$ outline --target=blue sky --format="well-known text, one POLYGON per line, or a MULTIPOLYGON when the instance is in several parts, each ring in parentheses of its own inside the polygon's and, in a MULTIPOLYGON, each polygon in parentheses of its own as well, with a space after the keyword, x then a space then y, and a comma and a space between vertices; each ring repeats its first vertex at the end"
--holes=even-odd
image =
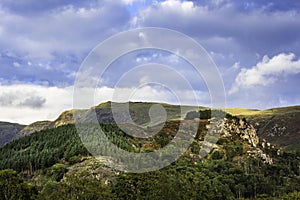
MULTIPOLYGON (((227 107, 243 107, 263 109, 267 108, 300 104, 300 93, 300 2, 293 0, 282 1, 278 0, 247 0, 243 1, 229 0, 209 0, 191 1, 169 0, 165 1, 123 0, 112 1, 104 0, 47 0, 43 1, 35 0, 1 0, 0 5, 0 103, 1 112, 0 120, 23 123, 29 123, 37 120, 54 119, 61 111, 72 108, 72 93, 77 71, 84 59, 95 46, 109 37, 122 31, 144 27, 161 27, 179 31, 193 38, 206 49, 218 67, 225 85, 227 101, 227 107)), ((113 84, 124 71, 129 70, 131 66, 152 61, 172 66, 187 77, 196 88, 200 103, 204 105, 210 105, 209 95, 202 79, 196 76, 189 68, 188 64, 173 56, 162 52, 138 52, 124 57, 114 64, 98 89, 98 102, 110 100, 113 92, 113 84)), ((160 100, 172 103, 168 95, 157 89, 149 86, 140 91, 145 94, 136 96, 133 100, 160 100)))

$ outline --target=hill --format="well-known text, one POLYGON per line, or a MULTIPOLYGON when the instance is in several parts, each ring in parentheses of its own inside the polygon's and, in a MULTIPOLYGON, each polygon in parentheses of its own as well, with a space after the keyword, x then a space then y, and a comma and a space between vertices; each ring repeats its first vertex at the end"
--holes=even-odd
MULTIPOLYGON (((276 108, 264 110, 260 110, 243 108, 230 108, 226 109, 227 112, 235 116, 242 118, 246 118, 255 128, 259 137, 270 143, 286 149, 295 151, 300 149, 300 106, 292 106, 290 107, 276 108)), ((115 121, 111 108, 112 102, 106 102, 85 110, 70 110, 63 112, 55 121, 38 121, 27 126, 5 123, 0 124, 1 138, 0 146, 13 140, 13 139, 39 131, 51 128, 55 128, 60 126, 74 123, 74 114, 83 121, 93 121, 95 111, 97 115, 97 120, 102 123, 114 123, 115 121)), ((133 121, 138 124, 146 127, 151 121, 149 114, 149 109, 158 103, 134 102, 129 102, 130 114, 133 121)), ((184 114, 180 114, 180 105, 160 104, 167 110, 167 120, 175 120, 182 119, 187 112, 200 109, 208 109, 204 107, 183 106, 184 114)), ((126 122, 126 117, 120 116, 122 123, 126 122)), ((116 106, 123 106, 125 105, 120 103, 116 106)))
MULTIPOLYGON (((300 150, 300 106, 292 106, 290 107, 276 108, 264 110, 249 109, 243 108, 230 108, 226 109, 227 112, 235 116, 242 118, 246 118, 255 128, 259 137, 265 139, 266 141, 288 150, 300 150)), ((115 121, 111 108, 112 102, 106 102, 85 110, 70 110, 63 112, 55 121, 41 121, 33 123, 25 127, 21 126, 23 128, 20 132, 19 128, 11 131, 11 126, 2 126, 3 138, 1 141, 0 146, 16 138, 39 131, 60 126, 74 123, 74 114, 83 121, 94 121, 93 117, 95 112, 96 113, 98 121, 102 123, 114 123, 115 121)), ((130 116, 134 122, 145 127, 151 123, 151 118, 149 115, 149 109, 158 103, 136 102, 128 102, 130 116)), ((201 109, 208 109, 204 107, 182 106, 184 113, 180 114, 180 106, 167 104, 159 104, 167 110, 167 120, 176 120, 184 118, 185 114, 190 111, 201 109)), ((128 117, 120 115, 119 117, 122 123, 127 123, 128 117)), ((124 106, 125 104, 118 103, 117 106, 124 106)))
MULTIPOLYGON (((106 102, 98 105, 89 109, 75 110, 71 110, 65 111, 54 121, 43 121, 35 122, 25 127, 19 134, 25 135, 45 129, 58 127, 62 125, 73 124, 74 122, 74 114, 80 120, 85 122, 94 121, 93 117, 95 112, 97 116, 97 120, 101 123, 114 123, 115 121, 111 108, 113 102, 106 102)), ((166 104, 164 103, 160 103, 136 102, 128 102, 130 116, 134 122, 140 125, 147 125, 151 120, 149 114, 149 109, 154 105, 158 104, 162 106, 166 109, 167 119, 168 120, 183 119, 186 113, 192 110, 196 110, 203 107, 183 106, 166 104), (182 109, 184 113, 180 113, 182 109)), ((114 106, 124 106, 128 103, 114 103, 114 106)), ((122 123, 126 122, 125 118, 124 116, 122 123)))
POLYGON ((0 146, 2 146, 11 141, 20 137, 21 135, 18 133, 26 126, 18 124, 14 123, 4 122, 0 122, 0 146))
POLYGON ((265 110, 255 110, 235 108, 236 109, 225 109, 230 113, 237 116, 241 117, 245 117, 255 128, 257 130, 258 136, 266 140, 271 143, 287 149, 288 150, 300 150, 300 106, 292 106, 290 107, 286 107, 269 109, 265 110))
MULTIPOLYGON (((295 199, 299 197, 300 185, 299 171, 300 155, 295 153, 288 153, 268 144, 258 138, 255 128, 245 120, 227 115, 226 119, 219 123, 209 119, 193 120, 184 120, 184 123, 199 123, 199 128, 190 148, 177 161, 162 169, 142 174, 126 173, 106 167, 109 162, 117 162, 112 158, 98 155, 97 159, 90 155, 82 144, 76 130, 75 126, 71 124, 40 131, 27 135, 0 148, 0 169, 10 168, 18 172, 30 187, 34 187, 38 192, 32 192, 32 199, 242 199, 295 199), (221 137, 216 141, 214 136, 208 134, 208 130, 215 122, 217 126, 212 132, 217 134, 221 137), (205 157, 201 156, 201 151, 209 154, 205 157)), ((182 120, 168 120, 158 134, 148 139, 140 139, 127 135, 115 123, 100 123, 110 141, 127 151, 134 152, 150 152, 162 148, 174 138, 182 120)), ((0 186, 3 181, 12 188, 12 184, 7 184, 17 175, 10 171, 10 178, 0 178, 0 186)), ((86 134, 92 133, 94 130, 87 123, 86 134)), ((132 164, 137 164, 133 159, 132 164)))

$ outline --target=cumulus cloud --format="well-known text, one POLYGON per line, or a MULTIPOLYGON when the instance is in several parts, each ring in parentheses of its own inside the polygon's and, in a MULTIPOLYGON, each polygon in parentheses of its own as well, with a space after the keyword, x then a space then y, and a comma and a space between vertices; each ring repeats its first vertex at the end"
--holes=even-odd
POLYGON ((19 14, 25 15, 34 15, 57 8, 58 7, 69 5, 71 4, 82 5, 84 4, 83 1, 77 0, 63 0, 65 1, 57 0, 45 0, 42 2, 38 0, 28 0, 18 1, 6 0, 2 0, 0 4, 3 7, 8 10, 19 14))
MULTIPOLYGON (((64 110, 72 108, 73 89, 71 85, 76 77, 76 72, 87 53, 100 42, 113 34, 130 28, 150 26, 169 28, 181 31, 199 42, 206 48, 223 72, 225 86, 229 88, 232 96, 237 95, 234 100, 229 99, 234 107, 245 101, 245 107, 250 106, 249 102, 255 102, 252 106, 260 105, 262 99, 274 105, 278 102, 296 102, 298 97, 291 95, 300 89, 294 87, 299 85, 299 77, 295 77, 299 72, 299 60, 295 59, 295 55, 300 55, 300 23, 299 2, 291 0, 281 1, 273 0, 269 1, 251 0, 240 1, 226 0, 183 1, 179 0, 154 1, 136 0, 89 0, 85 1, 77 0, 46 0, 42 2, 38 0, 26 0, 22 1, 2 0, 0 4, 0 65, 1 69, 0 82, 0 120, 5 120, 27 123, 43 119, 53 119, 64 110), (289 80, 287 84, 282 84, 282 77, 289 80), (277 55, 270 58, 262 55, 277 55), (290 54, 284 54, 280 52, 294 52, 290 54)), ((158 61, 163 64, 172 65, 181 74, 187 77, 188 81, 196 88, 200 104, 209 105, 209 94, 204 92, 205 84, 202 77, 200 77, 176 56, 155 54, 151 56, 142 53, 128 57, 116 63, 117 67, 109 71, 101 87, 96 90, 95 101, 89 102, 82 98, 81 106, 86 108, 111 99, 114 91, 112 87, 118 78, 132 66, 158 61)), ((143 87, 132 96, 132 100, 161 101, 176 103, 169 93, 161 89, 150 87, 143 87)), ((173 77, 158 73, 157 78, 165 79, 172 85, 178 83, 173 77)), ((128 93, 135 82, 131 81, 121 90, 124 94, 128 93)), ((179 91, 186 96, 185 102, 189 104, 191 91, 183 90, 179 91)), ((140 74, 139 84, 150 81, 146 75, 140 74)), ((156 41, 164 41, 164 37, 159 36, 156 41)), ((146 39, 145 35, 140 35, 146 39)))
POLYGON ((263 58, 262 61, 258 63, 254 66, 249 69, 243 67, 240 72, 237 76, 233 85, 229 93, 230 94, 237 92, 241 88, 247 88, 255 86, 266 86, 271 84, 275 82, 279 79, 291 74, 296 74, 300 73, 300 59, 298 60, 295 59, 295 55, 292 53, 288 54, 282 53, 270 58, 266 54, 263 58))
POLYGON ((143 3, 147 0, 122 0, 120 1, 127 5, 131 5, 135 3, 139 3, 142 2, 143 3))
POLYGON ((40 108, 45 104, 46 100, 45 98, 37 96, 30 96, 32 97, 27 97, 24 101, 19 104, 19 106, 23 106, 33 108, 40 108))
POLYGON ((100 4, 93 7, 75 7, 71 5, 63 7, 60 7, 49 12, 39 15, 39 17, 33 16, 24 16, 1 9, 0 10, 0 24, 2 30, 0 36, 0 43, 2 50, 4 49, 17 51, 18 54, 26 55, 26 57, 37 58, 37 57, 50 58, 60 53, 69 54, 69 53, 76 54, 86 53, 106 37, 114 33, 115 31, 122 30, 129 20, 129 16, 128 12, 125 8, 115 4, 110 4, 106 3, 104 6, 100 4))
POLYGON ((21 123, 26 124, 36 121, 41 120, 52 119, 56 118, 61 111, 72 108, 72 87, 63 88, 35 85, 17 84, 12 85, 0 85, 0 107, 1 111, 0 116, 0 121, 8 121, 21 123))
POLYGON ((35 0, 15 1, 5 0, 0 2, 0 57, 1 73, 0 77, 7 82, 18 81, 26 83, 48 82, 51 85, 61 86, 66 84, 69 85, 75 80, 69 75, 76 72, 86 55, 98 44, 110 36, 123 30, 127 27, 130 20, 130 14, 122 2, 99 0, 79 1, 60 1, 54 0, 42 2, 35 0))
POLYGON ((107 87, 93 88, 83 88, 79 89, 78 96, 73 95, 74 88, 70 86, 62 88, 52 86, 46 86, 22 84, 15 84, 13 85, 0 85, 0 121, 4 121, 15 122, 23 124, 28 124, 36 121, 45 120, 53 120, 57 118, 61 112, 70 109, 78 109, 89 108, 103 102, 114 100, 115 101, 123 101, 125 97, 127 101, 145 101, 162 102, 177 103, 189 105, 196 105, 192 102, 198 101, 200 105, 210 105, 210 97, 208 93, 199 91, 175 90, 171 92, 165 89, 150 86, 146 86, 138 88, 119 88, 116 94, 116 89, 107 87), (179 102, 176 95, 180 94, 182 98, 179 102), (196 100, 192 93, 195 92, 196 100), (73 101, 77 103, 73 105, 73 101))
POLYGON ((300 53, 299 47, 300 35, 300 14, 291 6, 289 10, 266 9, 266 5, 257 1, 251 1, 253 4, 253 9, 250 3, 240 3, 236 1, 218 1, 220 3, 212 3, 217 1, 205 1, 205 3, 194 1, 167 0, 153 5, 140 11, 138 18, 135 22, 140 26, 159 26, 174 29, 183 32, 196 39, 209 51, 217 52, 224 55, 224 59, 220 59, 218 64, 230 66, 235 62, 239 61, 243 64, 253 64, 256 60, 256 54, 264 55, 267 54, 276 54, 279 52, 291 52, 300 53))
POLYGON ((36 108, 40 108, 44 105, 46 101, 45 98, 38 96, 35 94, 31 92, 27 91, 15 92, 17 91, 8 91, 10 92, 5 91, 5 92, 0 93, 0 106, 4 106, 8 107, 12 106, 13 107, 23 107, 36 108))

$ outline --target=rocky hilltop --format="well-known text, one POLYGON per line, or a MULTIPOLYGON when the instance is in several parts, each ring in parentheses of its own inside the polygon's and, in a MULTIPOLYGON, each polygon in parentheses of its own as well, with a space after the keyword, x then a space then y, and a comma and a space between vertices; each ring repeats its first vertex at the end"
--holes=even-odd
MULTIPOLYGON (((160 131, 148 138, 137 137, 130 135, 114 123, 102 123, 101 126, 110 142, 108 143, 100 141, 101 145, 93 138, 85 144, 94 144, 101 147, 99 154, 92 156, 83 144, 76 128, 72 123, 72 112, 66 112, 56 121, 50 123, 58 127, 40 131, 15 140, 0 148, 0 169, 12 169, 17 172, 2 170, 2 177, 15 174, 26 179, 38 191, 39 199, 112 199, 138 199, 142 197, 149 199, 200 199, 299 199, 300 191, 299 167, 300 159, 299 152, 288 152, 275 146, 263 139, 259 138, 255 124, 249 123, 247 119, 240 118, 227 114, 217 119, 209 114, 209 108, 206 115, 182 119, 175 118, 164 123, 160 131), (126 173, 126 164, 122 166, 122 161, 129 159, 128 165, 136 166, 143 164, 150 169, 160 163, 150 162, 148 158, 170 164, 164 168, 146 173, 126 173), (172 154, 177 150, 184 150, 183 154, 174 163, 169 163, 169 155, 164 153, 146 158, 144 153, 157 151, 169 145, 172 154), (112 143, 127 152, 144 154, 143 156, 134 158, 122 156, 117 158, 108 154, 112 143), (183 147, 185 141, 178 141, 179 148, 171 148, 182 124, 188 125, 184 130, 184 136, 190 144, 188 149, 183 147), (189 133, 193 138, 185 137, 189 133), (107 166, 114 166, 119 168, 108 168, 107 166), (195 124, 200 126, 194 129, 195 124)), ((94 133, 95 129, 88 124, 85 128, 85 134, 94 133)), ((132 104, 142 111, 150 108, 145 106, 132 104)), ((156 124, 145 128, 145 130, 152 130, 161 125, 156 124)), ((101 119, 107 120, 112 119, 110 115, 103 114, 101 119)), ((48 127, 49 122, 37 124, 42 128, 48 127)), ((84 119, 90 119, 89 112, 85 112, 89 115, 78 115, 84 119)), ((147 122, 147 116, 140 119, 140 123, 147 122)), ((15 188, 16 182, 10 187, 15 188)), ((175 117, 176 109, 173 109, 175 117)))
POLYGON ((213 148, 214 149, 219 151, 223 151, 224 146, 223 145, 223 140, 232 141, 240 141, 242 145, 243 152, 240 152, 240 155, 246 155, 250 157, 261 159, 264 163, 269 164, 273 163, 271 156, 264 152, 269 148, 275 149, 277 148, 264 140, 260 140, 257 134, 257 132, 253 125, 249 123, 244 119, 232 118, 226 118, 221 120, 208 120, 208 124, 205 125, 206 129, 203 144, 201 141, 202 148, 200 151, 200 156, 210 154, 213 148))
POLYGON ((262 140, 261 143, 256 130, 252 124, 246 122, 246 120, 240 119, 234 119, 230 120, 226 119, 222 125, 222 128, 221 137, 229 138, 233 138, 233 134, 237 134, 238 136, 249 144, 249 148, 246 151, 248 155, 253 157, 262 159, 264 163, 272 164, 273 162, 272 158, 262 150, 269 148, 276 148, 273 146, 264 144, 267 142, 263 141, 262 140))
POLYGON ((232 114, 241 118, 246 118, 253 126, 256 130, 259 137, 266 140, 268 142, 284 148, 288 150, 300 150, 300 106, 290 106, 292 107, 272 108, 274 109, 262 110, 239 109, 237 108, 227 109, 227 113, 228 112, 232 114))
POLYGON ((72 124, 74 123, 73 114, 76 112, 81 113, 79 112, 84 112, 84 110, 67 110, 69 111, 65 111, 54 121, 41 121, 35 122, 25 127, 19 132, 21 136, 22 135, 26 135, 43 130, 49 129, 51 128, 55 128, 63 125, 72 124))
MULTIPOLYGON (((240 108, 232 108, 226 109, 227 112, 242 119, 245 118, 252 126, 256 131, 258 137, 264 139, 266 144, 270 143, 289 150, 300 150, 300 106, 292 106, 290 107, 277 108, 265 110, 260 110, 240 108)), ((85 110, 69 110, 64 112, 54 121, 38 121, 27 126, 17 125, 6 125, 4 122, 0 128, 2 135, 0 146, 8 142, 21 136, 31 134, 31 133, 68 124, 74 124, 74 115, 75 115, 84 121, 94 121, 93 117, 95 112, 99 122, 106 123, 114 123, 114 117, 111 110, 112 102, 106 102, 85 110), (11 130, 11 127, 15 127, 16 129, 11 130)), ((150 120, 149 113, 149 109, 156 103, 134 102, 129 102, 130 115, 133 121, 138 124, 147 126, 150 120)), ((180 106, 177 105, 161 104, 167 111, 167 120, 173 120, 182 119, 183 116, 180 112, 180 106)), ((191 106, 185 106, 184 109, 186 112, 199 109, 191 106)))
MULTIPOLYGON (((60 126, 70 124, 74 124, 74 115, 81 121, 87 122, 94 121, 94 115, 96 114, 98 122, 105 123, 113 123, 115 122, 113 114, 111 108, 112 104, 111 102, 107 102, 98 105, 89 109, 75 110, 71 110, 65 111, 54 121, 43 121, 35 122, 25 127, 20 133, 22 135, 26 135, 35 132, 51 128, 59 127, 60 126)), ((150 120, 149 113, 149 109, 154 105, 158 103, 133 102, 129 102, 129 110, 132 120, 138 124, 147 124, 150 120)), ((168 104, 160 103, 166 110, 167 114, 167 119, 170 120, 179 119, 183 118, 186 112, 197 109, 200 107, 185 106, 181 107, 178 105, 172 105, 168 104), (182 107, 185 113, 183 114, 181 114, 182 107)), ((122 106, 122 103, 117 103, 118 106, 122 106)), ((124 120, 123 123, 127 123, 124 120)), ((126 119, 126 117, 123 118, 126 119)))

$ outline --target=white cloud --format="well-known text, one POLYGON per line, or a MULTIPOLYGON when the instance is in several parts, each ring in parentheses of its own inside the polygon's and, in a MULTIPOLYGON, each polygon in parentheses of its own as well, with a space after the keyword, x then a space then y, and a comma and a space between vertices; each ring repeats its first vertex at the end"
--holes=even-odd
MULTIPOLYGON (((68 87, 62 88, 56 87, 35 85, 21 84, 15 84, 13 85, 0 85, 0 121, 4 121, 15 122, 23 124, 28 124, 36 121, 45 120, 53 120, 57 118, 61 112, 73 108, 73 87, 68 87)), ((81 103, 79 108, 89 108, 101 102, 110 100, 114 89, 104 87, 96 90, 96 92, 92 89, 80 91, 83 93, 95 92, 95 104, 93 98, 91 101, 85 98, 81 98, 81 103)))
POLYGON ((20 67, 21 66, 20 63, 16 62, 13 62, 13 66, 16 67, 20 67))
MULTIPOLYGON (((295 59, 294 54, 280 54, 271 58, 266 57, 257 64, 257 55, 274 55, 280 52, 292 52, 299 55, 300 27, 299 13, 292 8, 284 11, 257 9, 244 11, 234 6, 239 2, 218 0, 203 2, 171 0, 163 1, 127 0, 110 1, 106 0, 99 0, 82 3, 78 0, 74 1, 57 1, 49 6, 36 0, 27 0, 23 2, 7 0, 0 3, 0 52, 7 60, 9 68, 2 68, 2 83, 9 83, 20 80, 27 80, 39 82, 45 81, 59 86, 61 80, 53 77, 63 76, 64 62, 69 59, 71 64, 65 66, 73 70, 64 70, 69 78, 75 78, 74 69, 87 52, 101 41, 111 35, 127 28, 133 23, 131 28, 149 26, 169 28, 185 33, 197 40, 209 51, 216 62, 224 67, 232 66, 227 72, 229 78, 225 79, 226 83, 230 88, 232 82, 235 81, 231 90, 232 94, 237 91, 255 86, 269 86, 278 81, 280 77, 299 73, 299 61, 295 59), (47 71, 39 72, 34 67, 36 65, 47 70, 51 68, 58 70, 51 74, 47 71), (6 9, 3 2, 10 2, 17 5, 15 9, 6 9), (241 66, 254 66, 250 69, 242 68, 241 66), (27 66, 18 68, 18 64, 27 66), (11 76, 13 80, 7 81, 11 76), (73 54, 76 59, 72 58, 73 54)), ((72 108, 72 87, 59 88, 46 86, 20 85, 0 86, 0 101, 2 101, 0 119, 27 123, 32 121, 44 119, 54 119, 63 110, 72 108), (21 116, 19 112, 25 113, 29 116, 21 116)), ((179 72, 184 75, 188 74, 188 80, 198 86, 200 78, 179 61, 175 55, 150 58, 154 60, 166 60, 162 63, 176 65, 179 72)), ((143 88, 136 99, 164 101, 170 97, 166 94, 152 88, 143 88)), ((113 93, 113 88, 103 87, 99 89, 100 95, 96 98, 99 102, 109 100, 113 93)), ((260 102, 266 96, 260 97, 256 88, 255 95, 245 96, 237 101, 247 103, 255 98, 260 102)), ((151 61, 146 56, 135 57, 139 65, 151 61)), ((121 67, 128 67, 130 62, 126 60, 113 73, 118 73, 121 67)), ((281 90, 285 91, 293 85, 299 85, 299 81, 296 80, 281 90)), ((166 79, 171 83, 172 77, 158 74, 162 79, 166 79)), ((93 106, 82 99, 84 107, 93 106)), ((188 101, 191 91, 181 92, 186 95, 188 101)), ((148 78, 144 76, 140 83, 148 82, 148 78)), ((146 34, 141 33, 140 37, 147 40, 146 34)), ((164 37, 160 36, 156 40, 164 42, 164 37)), ((275 93, 274 90, 266 92, 271 96, 275 93)), ((183 45, 173 42, 179 47, 183 45)), ((126 87, 123 92, 129 92, 126 87)), ((47 0, 46 3, 55 2, 47 0)))
POLYGON ((257 65, 250 68, 251 69, 242 68, 240 72, 237 76, 229 93, 230 94, 237 92, 240 88, 246 89, 255 86, 267 86, 277 81, 278 79, 291 74, 296 74, 300 73, 300 60, 295 60, 295 55, 292 53, 288 54, 282 53, 270 58, 266 54, 263 58, 261 62, 257 63, 257 65))
MULTIPOLYGON (((69 87, 61 88, 48 86, 17 84, 13 85, 0 85, 0 121, 4 121, 15 122, 23 124, 28 124, 36 121, 47 120, 55 120, 64 110, 73 109, 73 87, 69 87)), ((139 88, 123 88, 116 90, 113 88, 103 87, 95 89, 93 88, 83 88, 78 91, 80 95, 76 101, 76 105, 75 109, 89 108, 103 102, 111 100, 118 101, 122 101, 126 97, 126 101, 146 101, 159 102, 180 103, 184 105, 195 105, 195 100, 193 95, 193 91, 182 90, 170 91, 155 87, 146 86, 139 88), (114 92, 118 92, 116 98, 113 98, 114 92), (181 98, 181 101, 177 99, 178 94, 181 98), (87 98, 91 96, 91 100, 87 98)), ((199 105, 210 105, 210 98, 209 94, 205 92, 195 91, 196 99, 199 103, 199 105)))
POLYGON ((132 5, 133 3, 140 2, 145 2, 145 0, 122 0, 120 1, 127 5, 132 5))
POLYGON ((130 17, 126 8, 114 3, 107 2, 104 4, 95 5, 92 7, 75 7, 70 5, 68 6, 60 7, 38 15, 39 16, 22 15, 0 8, 0 28, 1 26, 0 42, 1 50, 6 50, 32 58, 40 58, 49 59, 58 54, 79 54, 86 53, 104 39, 114 33, 122 30, 126 26, 130 19, 128 18, 130 17))
POLYGON ((238 1, 207 1, 194 3, 191 1, 167 0, 140 10, 139 14, 135 20, 138 26, 146 26, 170 28, 184 33, 194 38, 208 50, 222 54, 225 57, 216 57, 216 63, 224 67, 230 65, 238 60, 243 64, 253 65, 256 60, 256 53, 263 55, 267 53, 270 54, 275 54, 279 52, 292 52, 299 53, 300 27, 299 13, 292 10, 281 11, 275 10, 271 11, 265 10, 260 7, 251 10, 247 9, 247 12, 239 6, 245 4, 238 1))
POLYGON ((178 0, 169 0, 161 2, 161 5, 162 9, 168 9, 170 11, 174 11, 172 12, 183 14, 181 13, 188 14, 192 14, 190 13, 194 11, 194 6, 193 2, 189 1, 184 1, 182 2, 178 0))
POLYGON ((14 85, 0 85, 0 107, 1 111, 0 116, 0 121, 5 121, 16 122, 26 124, 39 120, 53 119, 57 117, 59 113, 66 109, 72 108, 72 87, 64 88, 50 87, 35 85, 16 84, 14 85))

